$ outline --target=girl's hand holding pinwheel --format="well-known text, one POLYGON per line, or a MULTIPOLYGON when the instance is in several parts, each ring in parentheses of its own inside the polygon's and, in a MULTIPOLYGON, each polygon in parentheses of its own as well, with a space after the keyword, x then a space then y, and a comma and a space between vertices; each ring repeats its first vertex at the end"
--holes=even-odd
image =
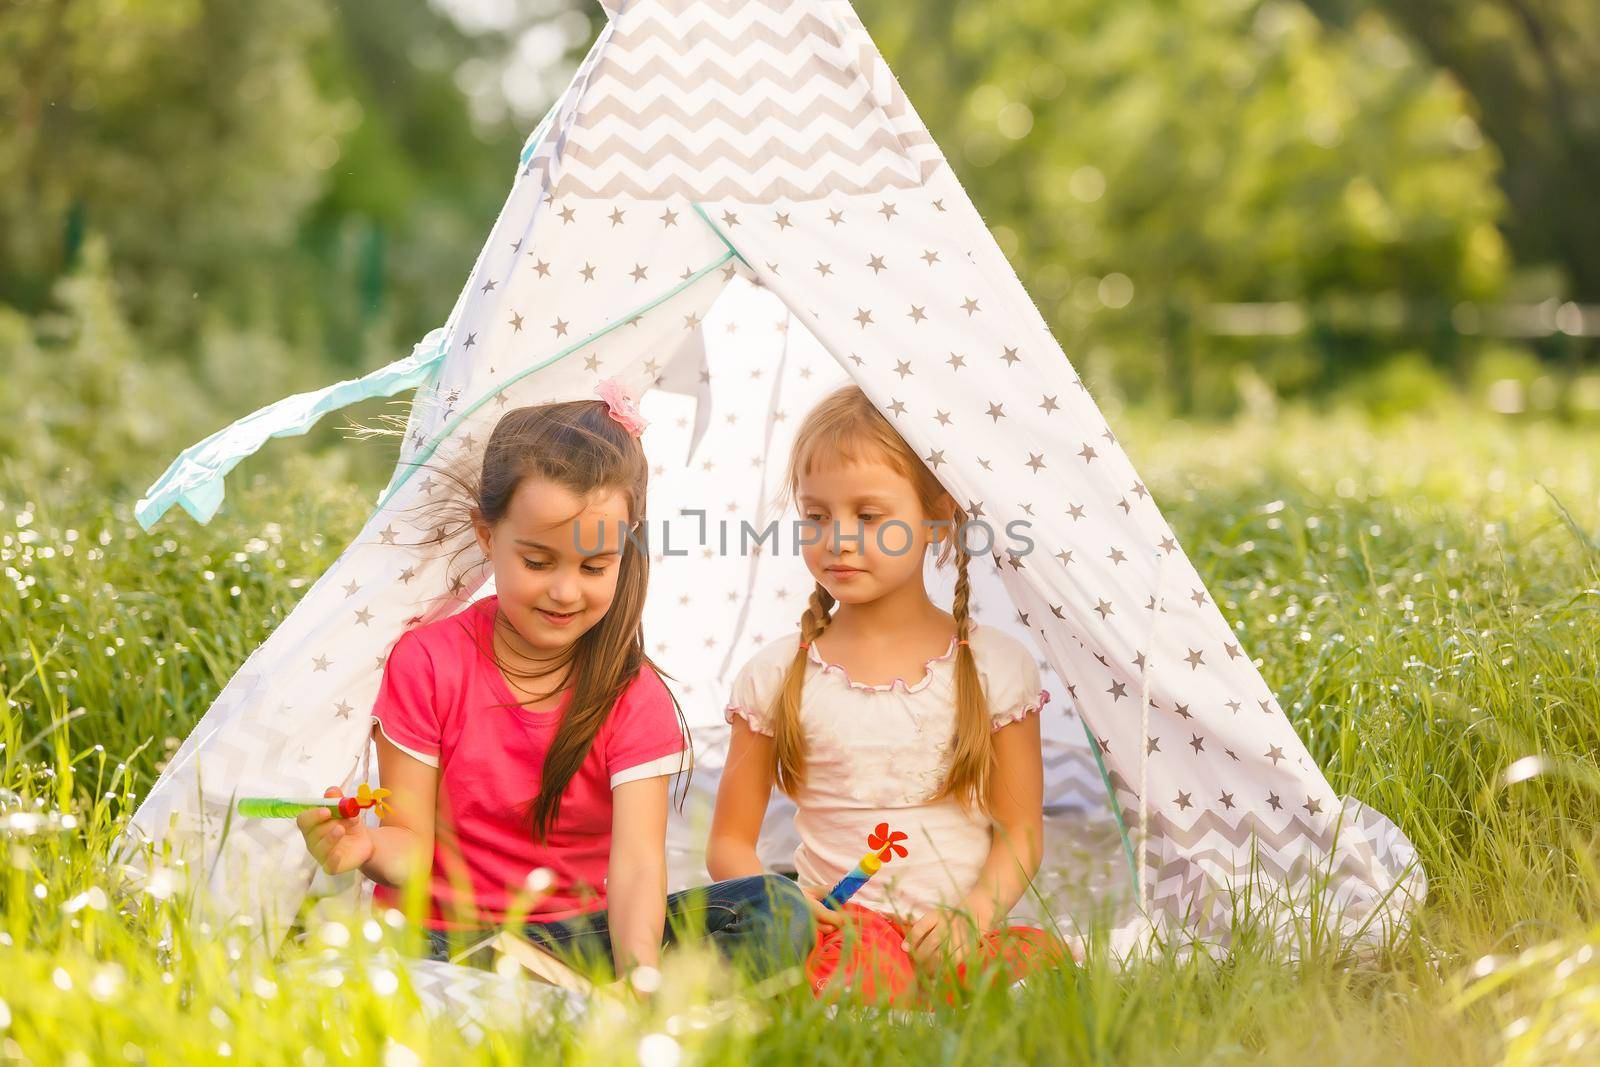
MULTIPOLYGON (((360 868, 372 858, 375 847, 374 835, 358 814, 348 818, 337 817, 329 808, 315 808, 296 815, 296 822, 313 857, 327 874, 336 875, 360 868)), ((325 797, 336 798, 342 795, 338 787, 330 787, 324 793, 325 797)))
POLYGON ((828 886, 800 883, 799 888, 806 898, 812 916, 819 925, 834 927, 842 926, 846 920, 845 912, 828 908, 823 902, 830 892, 828 886))
POLYGON ((886 863, 898 856, 903 857, 909 853, 902 843, 908 836, 901 831, 891 831, 887 823, 878 823, 875 830, 867 836, 868 851, 858 862, 832 889, 824 891, 823 887, 803 885, 799 887, 809 900, 812 911, 820 924, 837 927, 843 924, 842 907, 886 863))

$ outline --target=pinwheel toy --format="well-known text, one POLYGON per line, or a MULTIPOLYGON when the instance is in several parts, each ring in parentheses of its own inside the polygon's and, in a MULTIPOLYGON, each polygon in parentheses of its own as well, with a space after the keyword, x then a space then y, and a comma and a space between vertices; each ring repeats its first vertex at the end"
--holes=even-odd
POLYGON ((882 866, 896 856, 905 857, 908 851, 900 842, 907 840, 907 834, 897 831, 890 831, 887 822, 879 824, 867 838, 869 850, 858 862, 830 891, 822 903, 831 910, 837 910, 853 896, 882 866))
POLYGON ((385 799, 391 792, 383 786, 373 790, 367 783, 361 783, 355 796, 323 797, 312 799, 267 798, 260 797, 240 798, 236 808, 242 816, 258 818, 293 818, 306 811, 321 808, 329 809, 342 818, 354 818, 360 811, 371 808, 380 818, 390 811, 385 799))

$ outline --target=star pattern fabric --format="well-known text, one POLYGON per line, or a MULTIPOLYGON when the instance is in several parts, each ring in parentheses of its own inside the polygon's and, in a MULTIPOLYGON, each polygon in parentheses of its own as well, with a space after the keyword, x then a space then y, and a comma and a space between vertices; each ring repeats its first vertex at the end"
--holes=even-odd
MULTIPOLYGON (((1378 940, 1425 892, 1411 843, 1383 816, 1333 791, 1220 610, 1111 429, 846 3, 644 0, 619 6, 570 87, 529 141, 509 197, 441 334, 444 354, 418 389, 395 473, 364 529, 224 689, 134 817, 124 843, 170 840, 204 858, 214 907, 285 921, 311 886, 313 867, 292 825, 236 822, 222 841, 232 795, 317 793, 329 782, 372 777, 366 723, 387 651, 406 629, 454 611, 486 591, 472 544, 428 545, 427 505, 447 489, 431 466, 473 462, 499 417, 512 406, 592 397, 598 381, 618 376, 645 399, 652 530, 665 518, 681 551, 655 554, 645 630, 650 653, 677 679, 701 749, 696 789, 714 787, 722 701, 743 657, 797 623, 812 584, 798 558, 728 550, 718 520, 765 527, 794 427, 812 402, 843 381, 856 382, 975 520, 973 574, 981 622, 1007 627, 1036 649, 1053 703, 1047 723, 1049 809, 1055 822, 1110 810, 1132 861, 1129 929, 1177 927, 1224 945, 1240 892, 1282 926, 1325 912, 1352 938, 1378 940)), ((949 571, 930 573, 930 589, 948 603, 949 571)), ((786 813, 778 804, 767 821, 779 838, 786 813)))

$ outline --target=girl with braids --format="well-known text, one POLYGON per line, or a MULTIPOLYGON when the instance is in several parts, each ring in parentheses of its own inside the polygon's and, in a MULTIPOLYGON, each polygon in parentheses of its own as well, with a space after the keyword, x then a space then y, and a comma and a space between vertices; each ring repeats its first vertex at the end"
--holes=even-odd
POLYGON ((795 867, 819 928, 807 969, 817 995, 854 985, 865 997, 917 1002, 927 991, 926 979, 965 982, 969 965, 993 964, 1010 979, 1061 950, 1043 931, 1003 925, 1040 864, 1042 828, 1042 765, 1038 712, 1047 699, 1033 655, 1015 638, 972 621, 962 510, 861 390, 850 385, 824 398, 799 427, 787 474, 787 494, 817 534, 803 539, 802 556, 817 582, 797 632, 762 647, 738 673, 725 715, 733 729, 707 850, 712 876, 728 878, 758 874, 757 838, 773 785, 790 795, 797 805, 795 867), (861 856, 868 833, 883 822, 908 834, 907 854, 886 865, 838 912, 820 901, 861 856), (958 578, 951 612, 935 607, 924 588, 924 558, 934 545, 940 567, 954 556, 958 578))
MULTIPOLYGON (((439 469, 457 488, 458 533, 470 529, 495 580, 496 594, 402 635, 387 658, 373 717, 381 781, 391 792, 391 810, 376 828, 320 810, 299 817, 310 852, 331 875, 356 868, 376 883, 375 902, 400 906, 412 884, 429 900, 428 930, 433 958, 450 959, 455 949, 487 945, 499 924, 521 922, 525 936, 599 976, 656 964, 661 946, 689 933, 705 933, 720 952, 759 973, 799 963, 814 936, 805 901, 792 881, 760 874, 667 896, 665 845, 669 778, 690 764, 681 709, 644 650, 641 626, 650 559, 642 544, 648 468, 638 437, 645 423, 614 379, 598 389, 603 399, 513 409, 498 421, 475 479, 439 469)), ((479 964, 488 952, 454 952, 479 964)))

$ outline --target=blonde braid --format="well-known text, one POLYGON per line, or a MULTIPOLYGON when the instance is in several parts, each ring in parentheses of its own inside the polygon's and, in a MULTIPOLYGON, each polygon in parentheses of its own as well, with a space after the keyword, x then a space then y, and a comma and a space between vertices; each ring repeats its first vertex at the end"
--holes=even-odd
POLYGON ((968 570, 970 559, 962 536, 956 535, 953 542, 958 573, 951 610, 957 625, 955 672, 956 713, 950 761, 939 796, 955 796, 965 808, 987 811, 990 782, 994 758, 990 713, 974 654, 969 641, 971 631, 969 607, 971 589, 968 570))
POLYGON ((821 583, 816 583, 800 624, 800 639, 794 656, 786 672, 774 715, 774 778, 781 790, 793 797, 803 785, 808 748, 800 718, 805 671, 811 643, 821 635, 832 621, 831 611, 836 601, 821 583))

